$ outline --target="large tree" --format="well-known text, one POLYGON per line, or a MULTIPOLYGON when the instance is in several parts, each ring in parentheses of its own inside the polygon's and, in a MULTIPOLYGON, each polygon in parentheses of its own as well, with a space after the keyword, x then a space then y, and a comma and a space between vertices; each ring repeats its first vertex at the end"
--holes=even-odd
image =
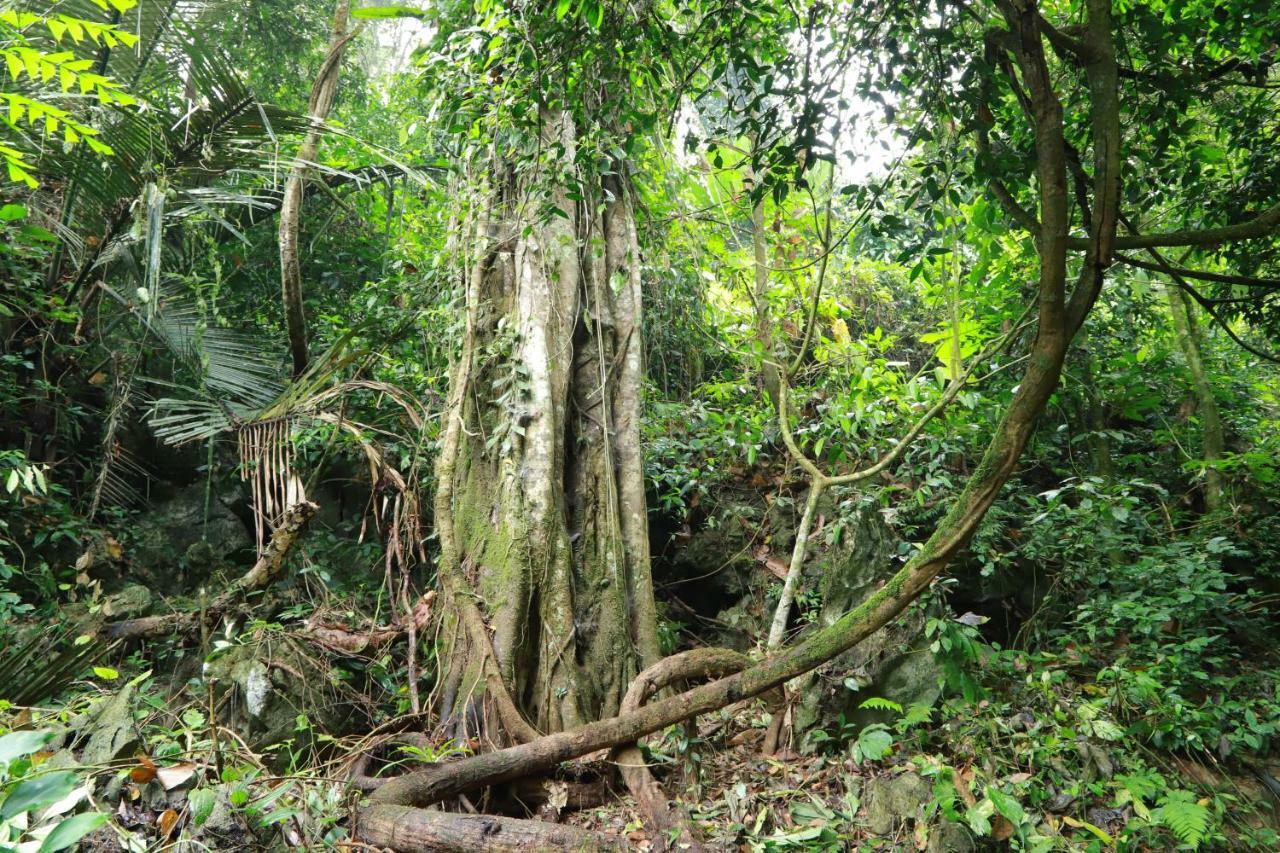
POLYGON ((464 320, 453 368, 437 473, 436 523, 441 545, 441 575, 448 593, 438 708, 462 733, 526 739, 532 730, 556 731, 616 713, 624 691, 640 667, 656 661, 658 650, 640 450, 642 359, 641 259, 629 162, 636 156, 645 87, 633 88, 624 45, 645 40, 644 25, 624 9, 568 17, 548 4, 520 4, 511 9, 480 11, 466 3, 437 39, 438 58, 450 71, 432 78, 432 94, 458 135, 456 188, 469 203, 454 221, 464 320))
MULTIPOLYGON (((440 30, 424 63, 433 112, 445 120, 460 205, 453 242, 465 317, 453 366, 437 472, 436 522, 441 544, 440 574, 448 592, 438 709, 463 732, 521 739, 614 715, 633 676, 659 658, 640 441, 643 365, 642 256, 637 218, 636 165, 656 157, 653 143, 672 127, 685 94, 786 60, 785 35, 805 19, 766 4, 680 4, 563 3, 463 4, 440 16, 440 30)), ((771 166, 762 152, 757 167, 771 166)))

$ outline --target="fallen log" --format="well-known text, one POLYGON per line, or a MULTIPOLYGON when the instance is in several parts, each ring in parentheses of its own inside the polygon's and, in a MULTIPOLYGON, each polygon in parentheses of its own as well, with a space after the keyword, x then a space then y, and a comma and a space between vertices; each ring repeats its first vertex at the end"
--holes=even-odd
POLYGON ((481 850, 491 853, 530 853, 534 851, 557 850, 581 851, 588 853, 628 850, 630 846, 625 839, 555 823, 480 814, 476 815, 424 810, 406 806, 383 804, 375 812, 364 815, 361 821, 361 836, 376 839, 377 846, 431 853, 470 853, 481 850))

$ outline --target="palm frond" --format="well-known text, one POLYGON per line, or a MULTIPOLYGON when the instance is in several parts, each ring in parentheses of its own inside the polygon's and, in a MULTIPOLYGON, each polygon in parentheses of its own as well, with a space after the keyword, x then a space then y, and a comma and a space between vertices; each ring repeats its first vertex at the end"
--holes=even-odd
POLYGON ((71 640, 71 630, 55 629, 51 632, 35 632, 26 643, 6 643, 0 646, 0 697, 17 706, 33 706, 61 693, 94 662, 102 657, 109 649, 108 645, 97 639, 91 639, 78 645, 71 640))

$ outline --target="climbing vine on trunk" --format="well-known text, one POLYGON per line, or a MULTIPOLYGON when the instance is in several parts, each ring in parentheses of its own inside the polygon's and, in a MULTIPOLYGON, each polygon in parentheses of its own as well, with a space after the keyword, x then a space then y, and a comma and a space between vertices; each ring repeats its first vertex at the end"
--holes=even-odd
MULTIPOLYGON (((466 336, 452 373, 436 512, 450 594, 441 713, 455 720, 459 732, 497 731, 485 694, 504 687, 528 722, 541 731, 560 731, 616 712, 631 678, 658 655, 639 440, 642 370, 641 350, 640 257, 631 186, 619 171, 595 179, 582 200, 573 199, 562 185, 541 196, 543 176, 500 168, 482 197, 473 235, 474 260, 466 277, 466 336), (487 630, 474 630, 476 614, 487 630)), ((570 115, 545 113, 543 143, 560 153, 552 168, 572 169, 577 128, 570 115)))

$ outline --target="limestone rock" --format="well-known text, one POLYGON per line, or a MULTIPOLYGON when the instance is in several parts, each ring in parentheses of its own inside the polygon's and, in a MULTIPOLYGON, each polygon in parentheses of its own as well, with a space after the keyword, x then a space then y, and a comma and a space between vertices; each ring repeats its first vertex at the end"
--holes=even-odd
POLYGON ((178 490, 171 498, 156 503, 136 521, 134 536, 127 549, 127 556, 141 568, 160 576, 171 577, 181 558, 185 558, 189 570, 195 575, 206 577, 225 562, 253 547, 251 536, 242 521, 215 496, 209 503, 207 523, 205 517, 206 495, 204 485, 197 483, 178 490))
POLYGON ((132 755, 140 745, 134 717, 135 702, 135 688, 131 685, 126 685, 83 719, 78 726, 82 735, 88 735, 81 756, 81 763, 87 766, 104 766, 118 759, 132 755))
POLYGON ((206 673, 220 695, 233 694, 222 722, 232 728, 256 751, 293 739, 299 745, 310 740, 315 732, 337 736, 345 733, 350 726, 352 702, 340 700, 318 661, 296 651, 288 644, 252 643, 232 648, 209 663, 206 673), (299 727, 299 715, 305 715, 307 725, 299 727))
MULTIPOLYGON (((918 822, 926 820, 927 809, 933 798, 932 785, 915 772, 907 772, 894 776, 879 776, 867 781, 863 790, 863 804, 867 829, 876 836, 889 837, 904 831, 912 831, 918 822)), ((940 820, 927 827, 927 850, 933 853, 967 853, 976 849, 969 830, 959 824, 940 820)))
MULTIPOLYGON (((874 712, 861 711, 858 706, 869 697, 880 696, 905 706, 915 703, 930 705, 939 697, 941 673, 923 635, 925 615, 914 608, 820 669, 817 676, 806 679, 802 699, 796 710, 796 724, 801 731, 822 720, 836 720, 842 713, 846 719, 868 722, 878 719, 874 712)), ((867 598, 898 568, 898 541, 875 504, 850 500, 843 505, 827 507, 825 517, 845 519, 836 543, 824 546, 822 533, 810 540, 817 545, 805 568, 804 588, 818 588, 822 598, 817 622, 825 628, 867 598)))

